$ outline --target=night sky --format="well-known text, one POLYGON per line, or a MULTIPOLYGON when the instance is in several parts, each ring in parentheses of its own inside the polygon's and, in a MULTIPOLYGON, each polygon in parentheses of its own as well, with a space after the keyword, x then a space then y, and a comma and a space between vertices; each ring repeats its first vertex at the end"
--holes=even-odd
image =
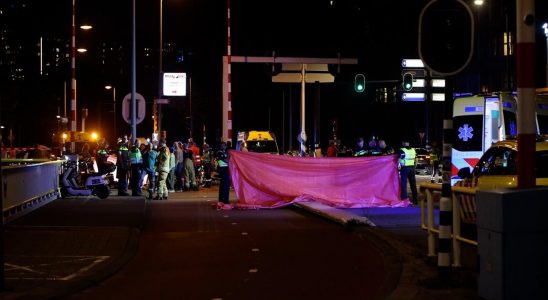
MULTIPOLYGON (((336 0, 332 6, 328 0, 286 0, 268 1, 232 0, 231 8, 232 55, 270 56, 274 50, 277 56, 336 57, 339 52, 342 57, 358 58, 359 66, 343 66, 335 84, 322 84, 319 95, 321 104, 319 132, 323 147, 331 137, 332 120, 339 121, 338 134, 345 144, 352 147, 356 137, 375 135, 386 139, 394 145, 405 135, 417 136, 417 132, 424 131, 425 115, 423 104, 378 104, 370 99, 371 91, 367 89, 364 94, 356 94, 353 90, 351 79, 355 73, 363 73, 368 81, 397 80, 401 77, 401 59, 406 58, 418 58, 417 41, 418 16, 426 0, 396 1, 336 0), (406 119, 411 120, 402 128, 397 128, 396 121, 406 119)), ((226 54, 226 1, 180 0, 163 0, 164 42, 174 41, 183 51, 184 64, 164 63, 164 72, 185 72, 192 77, 192 113, 195 138, 201 139, 203 124, 207 129, 207 140, 213 144, 221 129, 222 70, 221 57, 226 54)), ((291 135, 293 147, 297 147, 300 84, 270 84, 271 65, 232 64, 233 130, 270 129, 277 134, 281 146, 287 147, 291 135), (289 134, 289 113, 293 116, 292 131, 289 134)), ((78 43, 98 43, 103 40, 124 42, 129 48, 131 35, 131 0, 76 0, 78 24, 88 22, 94 24, 94 32, 85 37, 83 33, 77 36, 78 43)), ((48 1, 30 0, 28 13, 20 22, 44 32, 70 37, 71 0, 48 1)), ((137 47, 158 47, 159 1, 137 1, 137 47)), ((174 99, 164 109, 163 127, 168 131, 168 140, 186 140, 185 117, 189 115, 189 97, 174 99)), ((109 100, 102 87, 107 79, 87 74, 94 82, 79 82, 78 107, 90 106, 89 127, 99 124, 95 102, 109 100)), ((143 94, 148 101, 156 97, 158 78, 143 71, 142 62, 137 61, 137 91, 143 94)), ((128 69, 123 75, 104 74, 110 81, 117 76, 119 101, 129 90, 130 74, 128 69)), ((152 131, 151 122, 138 124, 138 135, 149 135, 152 131)), ((307 87, 307 105, 317 97, 317 88, 309 83, 307 87)), ((307 112, 307 134, 313 135, 313 112, 311 106, 307 112)), ((85 59, 77 60, 77 78, 84 72, 93 72, 93 67, 78 67, 86 63, 85 59)), ((436 104, 430 109, 435 115, 431 122, 439 122, 440 106, 436 104)), ((433 138, 439 138, 442 134, 431 124, 433 138)), ((103 124, 108 117, 105 107, 103 113, 103 124)), ((35 139, 45 139, 39 135, 35 135, 35 139)), ((547 17, 537 12, 537 17, 547 17)))

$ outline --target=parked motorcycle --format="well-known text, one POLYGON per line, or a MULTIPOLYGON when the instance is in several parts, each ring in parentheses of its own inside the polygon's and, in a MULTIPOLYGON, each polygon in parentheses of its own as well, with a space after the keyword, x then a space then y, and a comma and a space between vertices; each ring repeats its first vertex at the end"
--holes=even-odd
POLYGON ((66 157, 62 165, 61 181, 61 195, 63 198, 67 196, 86 196, 95 195, 102 199, 108 198, 110 191, 105 178, 109 173, 114 171, 115 167, 114 165, 100 168, 99 172, 93 172, 88 168, 79 170, 77 161, 66 157))

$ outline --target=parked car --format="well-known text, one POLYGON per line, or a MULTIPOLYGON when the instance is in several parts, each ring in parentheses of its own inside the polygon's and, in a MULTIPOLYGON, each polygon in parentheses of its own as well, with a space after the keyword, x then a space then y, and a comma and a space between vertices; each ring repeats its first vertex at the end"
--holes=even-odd
MULTIPOLYGON (((482 156, 472 171, 467 167, 460 169, 457 175, 464 180, 456 184, 460 185, 471 186, 480 189, 488 189, 516 187, 517 183, 517 167, 516 163, 517 155, 517 140, 504 140, 496 143, 487 150, 482 156)), ((548 186, 548 141, 539 139, 536 143, 535 170, 537 185, 548 186)))
POLYGON ((237 141, 236 150, 240 150, 244 151, 264 153, 275 154, 279 154, 279 150, 274 133, 269 131, 239 131, 237 141))
POLYGON ((415 148, 416 153, 415 164, 415 170, 416 174, 426 175, 430 175, 432 170, 431 171, 430 152, 428 149, 422 148, 415 148))

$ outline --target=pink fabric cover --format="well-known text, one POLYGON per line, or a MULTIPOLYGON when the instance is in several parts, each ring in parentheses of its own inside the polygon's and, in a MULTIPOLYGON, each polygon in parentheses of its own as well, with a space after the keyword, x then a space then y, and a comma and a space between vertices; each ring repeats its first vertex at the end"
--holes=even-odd
POLYGON ((229 168, 232 181, 238 200, 237 208, 275 208, 285 206, 296 202, 313 200, 339 208, 390 207, 396 207, 409 206, 409 201, 399 201, 399 179, 396 156, 316 158, 266 154, 231 150, 229 154, 229 168))

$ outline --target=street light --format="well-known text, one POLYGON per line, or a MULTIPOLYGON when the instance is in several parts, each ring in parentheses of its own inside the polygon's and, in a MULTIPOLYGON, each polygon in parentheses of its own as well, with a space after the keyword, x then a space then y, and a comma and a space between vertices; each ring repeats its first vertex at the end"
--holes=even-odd
POLYGON ((117 137, 116 120, 116 103, 115 105, 116 99, 116 90, 114 86, 108 85, 104 88, 108 90, 112 89, 113 91, 113 117, 114 135, 114 139, 118 138, 117 137))

